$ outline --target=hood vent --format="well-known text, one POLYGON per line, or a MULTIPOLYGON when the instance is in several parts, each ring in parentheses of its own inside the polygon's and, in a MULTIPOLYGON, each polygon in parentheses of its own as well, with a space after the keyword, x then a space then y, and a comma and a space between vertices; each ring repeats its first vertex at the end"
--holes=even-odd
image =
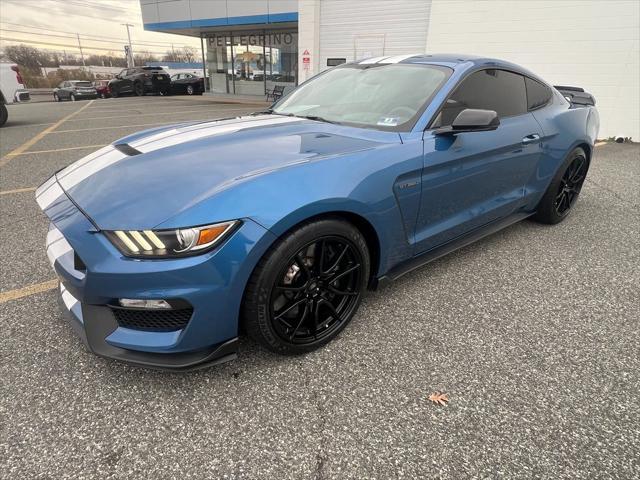
POLYGON ((129 156, 133 156, 141 154, 142 152, 136 149, 128 144, 124 143, 125 144, 118 144, 114 145, 114 148, 125 154, 129 156))

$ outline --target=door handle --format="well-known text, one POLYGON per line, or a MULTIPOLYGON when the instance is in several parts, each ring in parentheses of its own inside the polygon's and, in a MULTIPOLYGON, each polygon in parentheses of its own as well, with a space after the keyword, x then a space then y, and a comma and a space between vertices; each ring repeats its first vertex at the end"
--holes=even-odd
POLYGON ((526 145, 537 141, 540 139, 540 135, 538 134, 532 134, 525 136, 522 140, 522 144, 526 145))

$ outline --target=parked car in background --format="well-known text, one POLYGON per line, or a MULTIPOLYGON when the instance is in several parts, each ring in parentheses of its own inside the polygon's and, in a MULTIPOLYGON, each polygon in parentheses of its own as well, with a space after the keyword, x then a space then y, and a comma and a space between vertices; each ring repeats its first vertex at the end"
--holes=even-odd
POLYGON ((93 85, 96 90, 98 96, 103 99, 108 98, 112 95, 111 94, 109 86, 109 81, 107 80, 97 80, 93 82, 93 85))
MULTIPOLYGON (((124 137, 57 173, 36 190, 37 202, 52 222, 47 238, 48 256, 61 282, 60 295, 76 331, 95 354, 142 365, 179 370, 230 360, 237 349, 239 331, 244 331, 268 349, 281 354, 301 354, 319 348, 338 335, 355 315, 364 292, 527 217, 548 225, 562 222, 573 211, 588 171, 599 126, 599 115, 592 96, 575 87, 555 88, 533 73, 512 63, 494 59, 455 55, 401 55, 374 58, 335 67, 312 78, 267 110, 245 116, 187 124, 156 127, 124 137), (572 91, 579 102, 566 99, 572 91)), ((566 227, 568 234, 581 227, 582 216, 566 227)))
POLYGON ((160 67, 151 67, 144 66, 125 69, 113 79, 109 83, 112 98, 127 93, 133 93, 136 95, 141 96, 147 93, 154 93, 164 95, 169 94, 171 89, 171 81, 169 75, 160 67))
POLYGON ((58 101, 69 100, 74 101, 78 100, 93 99, 97 99, 97 91, 91 83, 90 81, 70 80, 61 82, 58 87, 53 90, 53 95, 54 101, 58 101))
POLYGON ((0 127, 4 125, 8 119, 8 110, 6 106, 11 104, 25 102, 30 100, 30 96, 29 91, 25 88, 23 80, 20 73, 19 68, 16 64, 8 63, 0 63, 0 127))
POLYGON ((171 76, 171 93, 173 94, 202 95, 205 89, 204 78, 188 73, 178 73, 171 76))

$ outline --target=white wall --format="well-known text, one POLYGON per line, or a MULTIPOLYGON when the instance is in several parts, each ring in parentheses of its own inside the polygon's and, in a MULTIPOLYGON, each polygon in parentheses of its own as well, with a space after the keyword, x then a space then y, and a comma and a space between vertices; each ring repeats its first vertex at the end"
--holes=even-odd
POLYGON ((419 53, 424 51, 429 23, 430 0, 299 0, 298 6, 299 18, 299 54, 300 78, 304 79, 327 68, 326 63, 327 58, 345 58, 347 62, 368 56, 401 54, 414 52, 419 53), (302 58, 305 50, 310 51, 312 68, 305 70, 302 58))
POLYGON ((390 55, 416 52, 473 54, 490 56, 512 61, 530 69, 551 83, 579 86, 594 94, 601 117, 600 138, 621 134, 640 142, 640 0, 486 0, 482 1, 456 0, 299 0, 299 74, 301 81, 326 68, 326 57, 344 57, 349 61, 365 53, 390 55), (305 71, 302 59, 305 48, 311 53, 311 67, 305 71))
POLYGON ((540 0, 532 1, 490 1, 474 2, 454 0, 433 0, 430 28, 426 46, 429 52, 458 52, 491 56, 512 61, 530 69, 552 84, 579 86, 594 94, 601 117, 600 138, 621 134, 640 142, 640 4, 637 0, 609 1, 540 0))

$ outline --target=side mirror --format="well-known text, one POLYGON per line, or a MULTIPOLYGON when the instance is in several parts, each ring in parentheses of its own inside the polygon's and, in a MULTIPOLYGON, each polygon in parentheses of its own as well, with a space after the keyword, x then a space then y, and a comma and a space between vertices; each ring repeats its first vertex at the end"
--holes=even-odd
POLYGON ((454 135, 459 133, 472 132, 488 131, 497 129, 500 123, 499 117, 496 112, 491 110, 471 109, 463 109, 454 120, 451 126, 442 127, 434 131, 435 135, 454 135))

